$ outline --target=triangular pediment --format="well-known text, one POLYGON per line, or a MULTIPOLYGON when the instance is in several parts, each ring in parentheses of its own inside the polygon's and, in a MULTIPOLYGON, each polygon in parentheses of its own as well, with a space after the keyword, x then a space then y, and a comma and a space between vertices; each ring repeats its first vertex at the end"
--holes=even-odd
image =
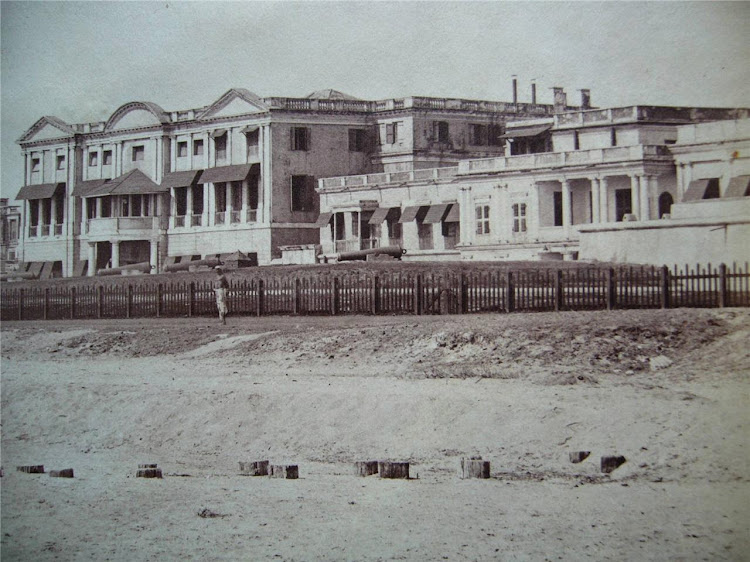
POLYGON ((199 115, 198 119, 208 119, 260 113, 267 111, 267 108, 260 98, 248 90, 232 89, 226 93, 214 103, 208 107, 199 115))
POLYGON ((59 119, 52 117, 41 117, 19 140, 19 142, 29 142, 54 139, 61 139, 68 138, 74 134, 73 129, 68 125, 59 119))

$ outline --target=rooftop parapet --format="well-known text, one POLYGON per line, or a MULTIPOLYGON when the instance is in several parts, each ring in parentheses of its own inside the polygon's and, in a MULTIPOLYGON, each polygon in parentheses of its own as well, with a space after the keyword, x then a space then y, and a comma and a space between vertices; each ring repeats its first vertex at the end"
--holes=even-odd
POLYGON ((635 122, 647 122, 676 124, 700 121, 710 121, 746 118, 750 116, 750 109, 740 108, 689 108, 662 106, 629 106, 625 107, 574 111, 556 114, 554 118, 554 129, 577 128, 584 126, 594 126, 635 122))
POLYGON ((739 119, 709 122, 683 126, 678 129, 677 144, 690 144, 709 143, 734 140, 750 140, 750 118, 739 119))
POLYGON ((358 188, 369 188, 413 182, 451 179, 457 175, 458 167, 441 167, 395 172, 387 172, 362 175, 344 176, 324 178, 318 180, 318 192, 328 192, 345 191, 358 188))

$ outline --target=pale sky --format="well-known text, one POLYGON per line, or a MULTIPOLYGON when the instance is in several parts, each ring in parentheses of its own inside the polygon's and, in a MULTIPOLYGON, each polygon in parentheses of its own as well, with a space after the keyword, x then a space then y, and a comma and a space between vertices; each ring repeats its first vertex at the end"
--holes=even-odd
POLYGON ((40 116, 54 115, 69 123, 104 121, 122 104, 132 101, 153 101, 168 111, 208 105, 231 87, 244 87, 263 97, 277 96, 302 97, 315 90, 333 88, 366 100, 415 95, 511 101, 511 75, 518 75, 520 101, 530 101, 530 79, 537 79, 539 103, 551 103, 551 86, 564 86, 570 103, 579 104, 578 88, 591 88, 593 105, 605 107, 639 104, 685 106, 750 107, 750 2, 712 3, 660 2, 650 3, 516 2, 273 2, 4 2, 0 2, 2 59, 0 68, 2 169, 0 189, 1 196, 13 198, 23 183, 23 162, 17 140, 40 116))

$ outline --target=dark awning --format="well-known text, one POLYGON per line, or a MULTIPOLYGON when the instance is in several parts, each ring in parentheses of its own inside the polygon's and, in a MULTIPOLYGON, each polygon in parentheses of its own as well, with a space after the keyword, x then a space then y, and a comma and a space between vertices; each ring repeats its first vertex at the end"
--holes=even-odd
POLYGON ((417 218, 417 214, 418 214, 421 208, 420 206, 410 206, 403 209, 401 216, 398 223, 404 223, 413 221, 417 218))
POLYGON ((45 184, 28 185, 21 188, 21 189, 15 199, 19 200, 45 199, 53 197, 58 190, 65 190, 65 183, 49 183, 45 184))
POLYGON ((189 171, 184 171, 167 173, 162 180, 161 185, 162 188, 169 189, 179 187, 186 187, 196 183, 198 178, 203 170, 193 170, 189 171))
POLYGON ((378 225, 382 223, 386 218, 390 210, 389 208, 385 207, 380 207, 374 210, 373 214, 367 224, 374 225, 378 225))
POLYGON ((500 137, 506 139, 509 138, 514 138, 535 137, 551 129, 553 125, 549 124, 543 124, 545 125, 523 126, 510 128, 506 128, 506 133, 500 137))
POLYGON ((167 189, 158 185, 137 168, 119 177, 105 182, 99 187, 89 192, 86 197, 100 197, 110 195, 145 194, 160 193, 167 189))
POLYGON ((96 179, 94 180, 90 180, 78 182, 75 186, 73 191, 73 195, 80 197, 86 197, 109 180, 103 179, 96 179))
POLYGON ((227 129, 218 129, 211 132, 210 135, 213 138, 218 138, 223 136, 227 134, 227 129))
POLYGON ((251 164, 244 164, 242 165, 236 165, 211 168, 204 170, 198 182, 199 184, 238 181, 242 181, 247 178, 253 165, 251 164))
POLYGON ((256 131, 261 127, 258 125, 249 125, 240 130, 241 133, 246 134, 251 133, 256 131))
POLYGON ((750 196, 750 175, 743 175, 731 178, 724 197, 743 197, 750 196))
POLYGON ((435 205, 431 205, 422 223, 432 224, 441 222, 447 210, 448 210, 449 204, 439 204, 435 205))
POLYGON ((443 220, 447 223, 460 223, 460 208, 458 203, 453 203, 451 207, 446 216, 443 220))
POLYGON ((682 201, 685 202, 691 201, 695 201, 703 199, 705 192, 710 180, 708 179, 700 179, 698 180, 694 180, 689 183, 688 188, 684 194, 682 201))
POLYGON ((322 212, 319 216, 314 226, 320 227, 324 227, 328 225, 333 215, 332 213, 328 212, 322 212))

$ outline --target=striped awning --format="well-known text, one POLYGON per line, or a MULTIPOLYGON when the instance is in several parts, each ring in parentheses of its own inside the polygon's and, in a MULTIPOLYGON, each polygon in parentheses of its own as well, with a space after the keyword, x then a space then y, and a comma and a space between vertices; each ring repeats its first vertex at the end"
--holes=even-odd
POLYGON ((700 179, 698 180, 694 180, 690 182, 686 191, 683 197, 683 202, 694 201, 703 199, 704 194, 709 182, 709 179, 700 179))
POLYGON ((404 208, 399 219, 399 223, 405 223, 410 222, 415 220, 421 208, 420 206, 409 206, 404 208))
POLYGON ((16 197, 17 200, 47 199, 53 197, 59 189, 64 191, 66 183, 49 183, 43 184, 29 185, 22 187, 16 197))
POLYGON ((235 165, 211 168, 205 169, 197 183, 201 184, 210 183, 238 181, 242 181, 246 179, 250 172, 253 164, 244 164, 240 165, 235 165))
POLYGON ((743 175, 731 178, 724 197, 743 197, 750 196, 750 175, 743 175))
POLYGON ((166 174, 162 180, 161 185, 162 188, 169 189, 179 187, 186 187, 196 183, 203 170, 192 170, 190 171, 171 172, 166 174))
POLYGON ((319 216, 314 226, 320 227, 324 227, 329 224, 333 214, 329 212, 322 212, 319 216))
POLYGON ((511 138, 525 138, 537 136, 551 129, 552 124, 542 124, 544 125, 522 126, 510 128, 506 128, 506 133, 500 137, 504 139, 511 138))
POLYGON ((380 207, 374 210, 373 214, 367 224, 374 225, 379 225, 385 220, 388 215, 390 209, 386 207, 380 207))
POLYGON ((458 203, 453 203, 443 221, 447 223, 460 223, 460 207, 458 203))
POLYGON ((441 222, 447 210, 448 210, 449 204, 438 204, 434 205, 431 205, 422 223, 432 224, 441 222))

